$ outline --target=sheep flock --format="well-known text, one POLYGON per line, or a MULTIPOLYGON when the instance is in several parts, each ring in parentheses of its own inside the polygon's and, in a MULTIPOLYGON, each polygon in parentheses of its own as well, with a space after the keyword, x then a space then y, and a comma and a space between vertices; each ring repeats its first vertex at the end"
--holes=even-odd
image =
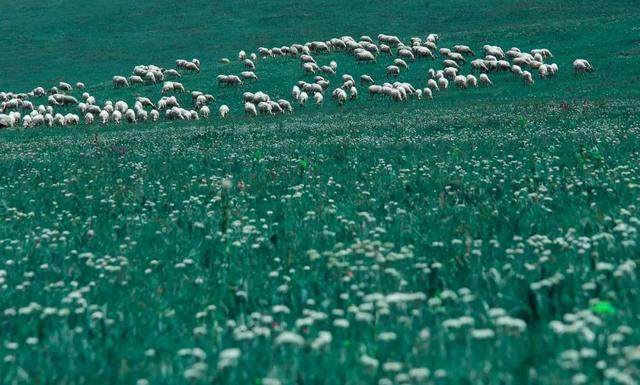
MULTIPOLYGON (((259 47, 253 52, 240 51, 236 56, 243 68, 242 72, 220 74, 209 82, 212 91, 188 90, 180 81, 183 76, 202 76, 200 59, 175 60, 175 68, 165 68, 154 65, 136 65, 129 76, 117 75, 112 77, 111 82, 114 91, 149 84, 162 84, 160 95, 135 96, 133 100, 106 100, 99 102, 82 82, 71 83, 61 82, 50 88, 39 86, 27 93, 0 92, 0 128, 26 128, 99 124, 140 123, 150 121, 211 119, 216 99, 214 95, 216 87, 242 87, 246 89, 256 88, 261 81, 260 66, 262 61, 284 58, 279 65, 299 65, 300 78, 291 82, 290 99, 274 98, 262 91, 245 91, 235 105, 229 106, 224 104, 217 107, 217 115, 222 119, 235 115, 257 116, 287 114, 311 104, 322 107, 329 93, 333 103, 342 106, 366 94, 369 99, 379 98, 395 102, 436 98, 438 94, 454 88, 460 91, 493 86, 503 73, 521 80, 523 86, 533 86, 538 81, 550 81, 558 75, 559 68, 550 49, 536 47, 527 52, 514 46, 506 50, 496 45, 485 45, 476 49, 460 44, 449 47, 439 47, 440 37, 436 34, 429 34, 426 38, 411 37, 406 45, 398 36, 379 34, 376 39, 363 35, 357 40, 349 36, 272 48, 259 47), (334 59, 326 63, 322 56, 329 53, 338 53, 362 66, 374 66, 384 63, 386 76, 380 80, 366 73, 357 78, 347 73, 339 73, 339 64, 334 59), (413 63, 420 60, 434 63, 421 77, 421 84, 411 84, 397 79, 402 72, 412 70, 413 63), (191 95, 191 105, 176 96, 186 93, 191 95)), ((586 59, 575 59, 572 64, 575 75, 587 74, 595 69, 586 59)), ((231 63, 231 59, 223 58, 218 61, 223 65, 231 63)))

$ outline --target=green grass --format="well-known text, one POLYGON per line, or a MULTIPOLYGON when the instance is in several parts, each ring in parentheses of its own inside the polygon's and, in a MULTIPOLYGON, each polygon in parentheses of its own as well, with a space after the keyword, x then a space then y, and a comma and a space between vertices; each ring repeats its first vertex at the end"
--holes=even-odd
MULTIPOLYGON (((84 81, 100 102, 144 95, 159 99, 158 85, 111 90, 110 76, 129 73, 135 64, 173 65, 175 58, 200 57, 204 71, 182 79, 187 88, 210 92, 233 109, 229 120, 0 131, 0 382, 8 384, 266 384, 460 384, 626 383, 638 380, 639 246, 637 242, 640 160, 638 8, 634 2, 446 2, 400 1, 393 6, 370 2, 262 3, 191 2, 179 9, 173 2, 97 2, 93 5, 56 1, 47 3, 21 2, 0 15, 0 37, 22 49, 0 57, 0 89, 23 91, 61 81, 84 81), (247 119, 241 115, 240 93, 259 89, 284 98, 301 74, 294 60, 278 59, 258 62, 259 82, 237 89, 214 85, 217 73, 241 71, 238 63, 218 65, 220 57, 235 58, 238 50, 340 36, 394 32, 404 38, 434 32, 441 34, 443 47, 463 42, 477 48, 486 42, 529 49, 542 46, 552 49, 562 70, 558 77, 526 88, 510 75, 493 75, 495 88, 440 92, 433 101, 392 102, 362 98, 341 108, 327 100, 322 110, 310 105, 287 116, 247 119), (576 57, 588 58, 597 70, 587 76, 573 76, 570 65, 576 57), (238 359, 223 359, 230 348, 241 349, 238 359)), ((349 56, 319 55, 320 62, 338 61, 339 73, 383 75, 383 64, 357 66, 349 56)), ((425 83, 427 69, 440 63, 420 60, 400 77, 415 84, 425 83)))

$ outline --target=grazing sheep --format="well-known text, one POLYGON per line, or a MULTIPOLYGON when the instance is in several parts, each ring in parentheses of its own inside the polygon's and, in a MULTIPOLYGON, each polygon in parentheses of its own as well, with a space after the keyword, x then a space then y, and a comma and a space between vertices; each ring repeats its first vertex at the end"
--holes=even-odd
POLYGON ((455 52, 451 52, 446 56, 451 60, 453 60, 457 62, 464 63, 462 64, 466 63, 466 59, 465 58, 462 54, 455 52))
POLYGON ((252 80, 256 81, 258 80, 258 76, 252 71, 244 71, 242 72, 241 73, 241 77, 246 80, 252 80))
MULTIPOLYGON (((136 75, 131 75, 128 80, 130 84, 144 84, 144 81, 140 76, 136 75)), ((151 74, 154 78, 155 81, 155 76, 151 73, 148 74, 151 74)), ((155 82, 154 80, 153 82, 155 82)))
POLYGON ((474 75, 470 74, 466 76, 467 83, 468 85, 474 88, 476 88, 478 87, 478 83, 477 79, 474 75))
POLYGON ((260 91, 257 91, 253 96, 253 100, 251 101, 255 104, 259 103, 260 102, 268 102, 270 99, 269 95, 266 94, 260 91))
POLYGON ((249 59, 245 59, 243 63, 244 63, 244 67, 251 70, 251 71, 255 71, 255 65, 253 61, 249 59))
POLYGON ((323 103, 324 98, 322 94, 323 93, 315 93, 314 95, 315 103, 317 106, 321 106, 323 103))
POLYGON ((296 85, 294 86, 293 86, 291 94, 294 99, 297 100, 299 97, 301 92, 299 87, 296 85))
POLYGON ((400 39, 396 36, 382 34, 378 34, 378 39, 379 43, 385 43, 392 46, 396 46, 400 44, 402 44, 401 43, 400 39))
POLYGON ((386 74, 387 78, 391 77, 389 76, 398 77, 400 71, 399 67, 394 65, 391 65, 386 67, 386 74))
POLYGON ((246 115, 253 116, 257 116, 257 111, 256 107, 253 103, 249 102, 246 102, 244 105, 244 110, 246 115))
POLYGON ((480 74, 479 79, 480 84, 486 86, 492 86, 493 84, 488 75, 484 74, 480 74))
POLYGON ((308 95, 306 92, 302 91, 297 99, 300 106, 304 106, 306 102, 308 99, 308 95))
POLYGON ((63 91, 68 92, 72 91, 72 87, 69 83, 63 82, 59 82, 58 88, 63 91))
POLYGON ((114 76, 112 80, 114 89, 117 89, 123 87, 127 87, 130 85, 129 84, 126 78, 122 76, 114 76))
POLYGON ((90 113, 87 113, 84 118, 84 123, 87 124, 92 124, 94 120, 94 115, 90 113))
POLYGON ((368 92, 370 96, 382 94, 382 86, 378 85, 370 85, 368 88, 368 92))
POLYGON ((433 93, 431 88, 424 88, 422 91, 424 97, 428 99, 433 99, 433 93))
POLYGON ((528 71, 524 71, 522 74, 522 75, 524 82, 525 85, 533 85, 534 83, 532 76, 532 74, 528 71))
POLYGON ((438 84, 439 90, 446 90, 448 87, 448 80, 444 77, 438 79, 438 84))
POLYGON ((136 100, 138 102, 143 106, 147 106, 154 107, 154 105, 152 101, 149 98, 140 96, 141 97, 137 97, 136 100))
POLYGON ((358 95, 358 92, 355 86, 351 86, 349 90, 349 97, 352 101, 353 100, 357 99, 358 95))
POLYGON ((277 102, 283 112, 292 112, 293 109, 289 101, 283 99, 279 99, 277 102))
POLYGON ((413 61, 415 60, 415 56, 414 55, 410 50, 406 49, 399 49, 397 55, 401 58, 409 59, 413 61))
POLYGON ((64 116, 64 124, 67 125, 75 125, 79 124, 80 120, 79 116, 74 114, 69 113, 64 116))
POLYGON ((523 71, 521 67, 515 64, 511 66, 511 71, 514 75, 515 76, 521 76, 523 73, 523 71))
POLYGON ((32 91, 34 96, 39 97, 44 96, 46 93, 43 87, 37 87, 32 91))
POLYGON ((438 91, 440 90, 437 81, 433 79, 428 79, 427 86, 428 88, 432 90, 438 91))
POLYGON ((460 68, 458 64, 454 60, 448 59, 447 59, 443 61, 443 68, 453 68, 458 69, 460 68))
POLYGON ((259 113, 265 115, 273 115, 272 107, 270 103, 266 102, 259 102, 257 106, 259 113))
POLYGON ((475 59, 470 63, 472 68, 472 71, 476 71, 489 72, 489 69, 485 63, 486 62, 482 59, 475 59))
POLYGON ((159 118, 159 112, 156 110, 154 109, 150 111, 149 115, 152 121, 156 122, 159 118))
POLYGON ((452 67, 448 67, 443 70, 444 77, 448 79, 454 79, 458 74, 458 72, 456 68, 452 67))
POLYGON ((130 123, 136 123, 137 121, 135 111, 131 109, 127 109, 125 112, 124 116, 126 120, 130 123))
POLYGON ((100 123, 105 124, 109 121, 109 114, 107 111, 103 110, 102 110, 98 116, 100 119, 100 123))
POLYGON ((356 53, 356 60, 358 63, 367 62, 375 62, 376 60, 375 56, 370 52, 368 51, 360 51, 356 53))
POLYGON ((335 75, 336 74, 335 69, 334 69, 330 66, 321 66, 320 68, 323 73, 331 75, 335 75))
POLYGON ((587 60, 583 59, 577 59, 573 61, 574 73, 582 73, 591 72, 593 71, 593 67, 591 65, 587 60))
POLYGON ((81 82, 77 82, 76 84, 76 88, 80 90, 85 89, 85 84, 81 82))
MULTIPOLYGON (((148 71, 150 72, 146 72, 144 76, 144 79, 147 83, 154 84, 157 82, 157 79, 154 73, 155 72, 148 71)), ((133 77, 134 76, 130 77, 130 81, 133 83, 132 79, 133 77)), ((140 77, 136 76, 134 77, 138 78, 140 77)))
POLYGON ((475 56, 475 54, 468 46, 464 45, 456 45, 453 47, 453 51, 458 53, 470 56, 475 56))
POLYGON ((421 57, 430 58, 434 60, 435 60, 435 57, 430 49, 426 47, 420 46, 413 46, 412 49, 416 57, 421 57))
POLYGON ((205 105, 201 107, 199 111, 203 118, 208 119, 210 115, 210 110, 208 106, 205 105))
POLYGON ((395 58, 393 62, 394 65, 400 68, 408 69, 409 68, 407 63, 402 59, 398 58, 395 58))
POLYGON ((164 71, 165 78, 166 77, 170 77, 181 78, 182 76, 177 70, 173 69, 168 69, 164 71))
MULTIPOLYGON (((228 116, 230 110, 228 106, 226 105, 221 105, 219 109, 219 113, 220 117, 224 119, 225 118, 228 116)), ((201 110, 202 113, 203 111, 203 116, 206 118, 208 118, 209 114, 208 108, 207 107, 206 114, 205 116, 204 113, 206 112, 201 110)))
POLYGON ((372 77, 368 75, 361 75, 360 80, 361 84, 373 84, 375 83, 372 77))
POLYGON ((305 75, 312 74, 316 74, 317 71, 319 71, 319 67, 314 63, 302 63, 303 74, 305 75))
POLYGON ((337 100, 338 103, 341 107, 345 103, 347 99, 347 95, 346 91, 341 88, 336 88, 332 93, 332 99, 337 100))
POLYGON ((548 68, 549 66, 545 64, 542 64, 538 69, 538 74, 541 79, 546 79, 549 74, 549 70, 548 68))
POLYGON ((121 112, 121 113, 125 113, 128 108, 128 106, 126 102, 119 100, 121 101, 117 101, 114 106, 116 111, 117 110, 121 112))
POLYGON ((502 49, 503 48, 497 47, 499 46, 484 45, 483 48, 485 55, 490 55, 495 57, 498 59, 504 59, 505 55, 502 49))
POLYGON ((304 54, 300 56, 300 59, 301 63, 313 63, 317 64, 315 60, 312 56, 305 54, 304 54))
POLYGON ((454 83, 458 88, 463 89, 467 89, 467 79, 465 76, 461 75, 457 75, 454 79, 454 83))

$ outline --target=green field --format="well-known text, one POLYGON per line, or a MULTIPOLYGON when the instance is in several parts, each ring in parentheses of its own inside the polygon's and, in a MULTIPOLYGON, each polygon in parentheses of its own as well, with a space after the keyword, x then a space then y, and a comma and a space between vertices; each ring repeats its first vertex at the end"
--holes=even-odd
MULTIPOLYGON (((376 384, 637 384, 640 380, 640 268, 640 213, 640 7, 637 1, 486 1, 312 2, 134 2, 99 0, 93 3, 57 0, 49 2, 21 1, 0 14, 0 31, 6 54, 0 56, 0 90, 18 92, 81 80, 100 103, 143 95, 158 100, 161 84, 112 90, 112 75, 129 75, 137 63, 173 67, 175 59, 199 57, 203 71, 181 78, 187 89, 211 93, 231 110, 231 118, 196 121, 0 130, 0 382, 4 384, 261 384, 265 385, 376 384), (240 88, 216 86, 215 75, 242 71, 236 52, 349 35, 395 33, 405 40, 433 32, 441 35, 440 47, 466 44, 477 50, 484 44, 551 49, 560 75, 527 88, 510 74, 491 74, 495 87, 440 92, 432 99, 398 103, 362 96, 340 108, 327 97, 324 107, 295 108, 293 115, 249 118, 242 114, 241 92, 261 90, 286 99, 301 74, 297 61, 286 57, 257 62, 259 81, 240 88), (575 76, 570 65, 578 57, 590 60, 596 71, 575 76), (233 60, 228 66, 218 63, 223 56, 233 60)), ((321 64, 338 61, 338 74, 371 74, 380 83, 391 57, 374 64, 356 65, 352 57, 333 53, 315 56, 321 64)), ((418 60, 399 79, 425 87, 427 68, 441 66, 440 61, 418 60)))

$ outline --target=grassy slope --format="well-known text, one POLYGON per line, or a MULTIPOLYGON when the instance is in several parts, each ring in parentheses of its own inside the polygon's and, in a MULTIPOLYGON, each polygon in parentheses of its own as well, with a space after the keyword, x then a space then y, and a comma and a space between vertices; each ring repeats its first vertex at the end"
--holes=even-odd
MULTIPOLYGON (((130 2, 112 1, 86 6, 56 0, 48 3, 20 2, 11 13, 0 13, 0 34, 7 42, 30 48, 16 57, 0 56, 0 88, 25 89, 62 80, 84 80, 99 98, 131 98, 136 92, 158 97, 157 86, 113 92, 108 81, 113 74, 128 73, 133 65, 150 62, 170 66, 175 58, 199 56, 206 66, 201 75, 184 78, 188 87, 208 90, 237 110, 239 89, 219 89, 210 82, 219 71, 239 71, 235 62, 227 69, 214 64, 221 56, 234 57, 237 50, 347 34, 378 34, 381 25, 404 37, 438 31, 445 46, 460 42, 476 46, 488 41, 506 46, 546 46, 555 51, 563 72, 559 78, 526 90, 509 76, 500 75, 493 89, 443 93, 432 102, 396 104, 379 101, 350 103, 339 115, 329 102, 322 112, 311 108, 288 118, 232 119, 227 122, 123 126, 98 130, 52 129, 0 133, 0 211, 5 219, 0 228, 4 257, 16 261, 0 301, 1 309, 37 302, 45 306, 66 307, 61 300, 73 290, 70 281, 99 283, 84 296, 116 322, 110 327, 88 320, 90 312, 64 318, 0 318, 6 341, 21 341, 17 363, 0 362, 1 381, 10 382, 27 374, 42 383, 132 383, 143 376, 153 383, 183 383, 182 373, 190 363, 175 354, 178 348, 198 346, 208 352, 208 383, 252 383, 266 375, 308 383, 374 383, 378 378, 362 370, 356 362, 362 354, 448 371, 451 383, 524 383, 535 367, 542 383, 568 382, 574 373, 559 368, 559 354, 566 349, 592 346, 577 338, 559 339, 545 327, 547 321, 589 306, 589 298, 605 297, 621 309, 596 331, 603 339, 621 325, 635 325, 637 280, 611 280, 593 271, 592 260, 615 263, 637 256, 637 247, 593 246, 600 254, 586 258, 576 247, 554 248, 551 261, 532 271, 524 263, 535 263, 538 256, 528 245, 523 256, 507 250, 520 247, 514 237, 541 234, 551 237, 590 236, 615 227, 607 216, 629 220, 620 209, 634 210, 639 195, 627 185, 638 182, 638 48, 639 17, 634 2, 494 2, 476 10, 476 2, 399 2, 392 7, 357 1, 336 5, 318 1, 311 7, 283 2, 216 4, 210 1, 169 12, 175 2, 140 2, 122 19, 130 2), (364 291, 427 291, 430 296, 467 286, 477 298, 469 303, 448 303, 440 309, 418 306, 419 314, 409 327, 393 318, 355 327, 343 336, 327 322, 337 342, 323 356, 273 347, 269 339, 236 344, 245 351, 238 368, 224 376, 214 375, 218 350, 234 345, 229 329, 215 330, 229 318, 242 323, 249 311, 268 313, 272 304, 287 303, 293 314, 280 320, 292 327, 308 297, 328 302, 326 310, 348 306, 337 299, 339 293, 351 291, 350 283, 341 281, 348 270, 354 272, 353 282, 365 283, 364 291), (327 252, 339 241, 348 246, 357 239, 378 239, 415 247, 415 260, 385 264, 398 270, 406 281, 405 286, 388 276, 301 258, 310 247, 327 252), (470 342, 443 331, 442 320, 466 314, 476 317, 477 327, 492 327, 486 307, 499 307, 528 322, 528 332, 522 336, 499 335, 498 343, 470 342), (267 239, 259 250, 250 248, 257 236, 246 236, 238 229, 222 240, 216 232, 226 224, 223 204, 206 205, 219 193, 218 184, 227 173, 246 183, 246 191, 231 190, 228 222, 239 220, 242 226, 268 217, 267 239), (120 273, 102 275, 76 253, 91 250, 102 263, 105 255, 125 256, 130 264, 120 273), (555 291, 541 292, 530 305, 528 285, 558 272, 568 277, 555 291), (573 78, 568 65, 578 56, 588 57, 599 70, 587 78, 573 78), (422 326, 432 329, 431 350, 407 351, 422 326), (482 257, 472 258, 453 239, 483 239, 482 257), (288 294, 275 290, 283 281, 267 277, 270 270, 294 277, 288 294), (399 334, 398 342, 385 346, 373 337, 391 329, 399 334), (443 262, 440 273, 418 271, 412 263, 443 262), (26 271, 36 271, 36 278, 23 290, 14 289, 26 271), (69 230, 67 239, 41 237, 45 229, 69 230), (219 310, 204 321, 193 316, 214 302, 219 310), (174 264, 188 257, 194 259, 196 267, 177 271, 174 264), (543 185, 552 201, 527 199, 543 185), (193 329, 205 323, 211 331, 206 337, 194 336, 193 329), (250 292, 247 304, 234 298, 239 287, 250 292), (40 338, 40 349, 22 343, 34 334, 40 338), (162 262, 150 276, 144 273, 153 258, 162 262), (302 184, 303 200, 285 198, 302 184), (581 289, 584 282, 597 282, 597 294, 581 289), (365 211, 377 218, 368 225, 358 213, 365 211), (66 287, 44 291, 56 281, 65 281, 66 287), (569 110, 558 108, 556 100, 569 100, 569 110), (582 147, 605 159, 580 155, 582 147), (158 351, 153 359, 143 355, 151 346, 158 351), (502 246, 494 250, 487 240, 496 239, 502 246)), ((247 87, 285 96, 299 74, 293 61, 260 62, 261 82, 247 87)), ((343 72, 381 74, 381 68, 359 67, 334 54, 343 72)), ((423 79, 430 62, 419 62, 402 77, 413 82, 423 79)), ((591 362, 580 368, 592 379, 599 378, 591 362)), ((343 261, 371 264, 354 256, 343 261)))
MULTIPOLYGON (((0 78, 0 89, 30 89, 39 84, 52 84, 60 80, 81 81, 91 84, 107 81, 115 74, 128 73, 135 64, 150 63, 171 66, 177 57, 200 57, 207 68, 222 56, 234 57, 239 49, 251 50, 258 46, 280 45, 347 34, 357 36, 364 34, 376 35, 385 28, 391 33, 406 37, 434 32, 441 33, 444 45, 462 42, 477 47, 488 42, 508 46, 517 45, 523 47, 545 46, 561 55, 560 65, 566 67, 576 57, 587 57, 599 68, 605 69, 614 63, 622 68, 613 79, 602 79, 617 85, 627 84, 631 90, 638 84, 638 72, 623 67, 637 63, 639 13, 635 1, 608 2, 604 1, 544 1, 535 3, 503 1, 491 1, 479 6, 469 1, 440 2, 414 1, 399 1, 393 6, 365 1, 341 2, 319 1, 309 5, 278 0, 263 3, 191 1, 177 8, 172 1, 130 4, 127 0, 93 2, 92 6, 66 1, 52 1, 45 4, 29 1, 16 4, 13 11, 0 14, 0 33, 5 44, 17 44, 19 55, 1 55, 0 65, 5 75, 0 78), (634 75, 622 82, 624 75, 634 75)), ((202 87, 210 85, 211 77, 202 83, 202 87)))

